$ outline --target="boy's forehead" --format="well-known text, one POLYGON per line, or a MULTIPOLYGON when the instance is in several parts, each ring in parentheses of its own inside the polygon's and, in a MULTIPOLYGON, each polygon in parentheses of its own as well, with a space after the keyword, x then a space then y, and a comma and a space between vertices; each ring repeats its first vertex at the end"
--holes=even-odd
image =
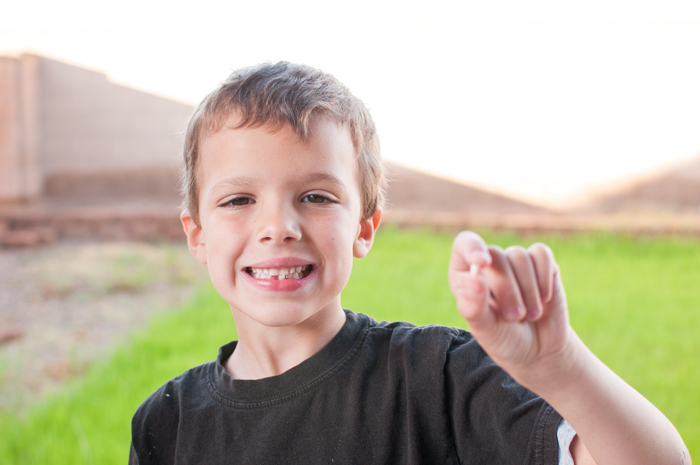
POLYGON ((264 121, 260 122, 255 121, 242 124, 243 117, 237 112, 231 112, 214 124, 202 126, 198 143, 200 156, 204 153, 208 142, 218 133, 225 131, 247 130, 262 131, 274 136, 279 135, 288 139, 291 144, 301 142, 309 146, 313 139, 324 138, 326 143, 343 144, 349 143, 352 147, 353 157, 357 158, 356 149, 350 129, 347 124, 338 121, 330 115, 320 114, 311 116, 306 129, 306 134, 289 122, 264 121), (338 137, 333 137, 328 140, 331 133, 338 137), (293 133, 294 137, 289 136, 293 133))
MULTIPOLYGON (((331 153, 340 152, 349 154, 347 161, 344 165, 352 172, 352 176, 355 181, 359 181, 356 149, 348 125, 337 121, 329 115, 321 114, 313 116, 310 120, 306 138, 289 122, 278 123, 269 122, 241 124, 242 118, 238 112, 230 112, 218 126, 209 126, 208 130, 201 132, 199 140, 199 160, 196 167, 196 177, 199 177, 203 165, 209 165, 206 154, 213 145, 217 145, 213 139, 221 140, 217 135, 230 131, 255 132, 260 131, 269 136, 283 138, 282 144, 294 145, 301 144, 308 146, 323 147, 322 153, 331 153)), ((251 152, 250 157, 255 155, 251 152)))

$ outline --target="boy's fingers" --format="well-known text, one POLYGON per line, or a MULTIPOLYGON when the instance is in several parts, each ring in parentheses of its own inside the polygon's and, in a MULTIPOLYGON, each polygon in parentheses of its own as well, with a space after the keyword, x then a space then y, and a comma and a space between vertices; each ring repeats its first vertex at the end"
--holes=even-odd
POLYGON ((510 264, 519 287, 520 295, 525 306, 526 312, 526 319, 531 320, 536 320, 541 316, 543 310, 537 278, 534 265, 528 252, 523 247, 517 246, 512 246, 505 249, 505 254, 510 264))
POLYGON ((493 295, 496 305, 496 309, 505 320, 512 321, 520 321, 526 316, 525 306, 520 291, 518 283, 507 257, 503 250, 496 246, 490 246, 489 250, 492 260, 491 266, 483 270, 483 272, 487 279, 488 285, 493 295))
POLYGON ((457 300, 457 308, 461 316, 466 319, 472 329, 486 327, 495 320, 495 315, 489 310, 488 301, 488 288, 484 278, 479 275, 474 275, 468 272, 462 272, 453 277, 452 288, 454 294, 457 300))
POLYGON ((537 280, 541 301, 546 304, 552 299, 554 287, 555 277, 558 268, 556 264, 552 250, 546 245, 542 243, 534 243, 528 249, 537 276, 537 280))
POLYGON ((468 321, 471 328, 487 326, 495 318, 491 313, 488 306, 488 300, 489 292, 486 281, 480 270, 490 265, 491 258, 486 245, 482 238, 475 233, 468 231, 464 231, 457 235, 453 243, 452 253, 449 268, 449 281, 451 289, 457 300, 457 307, 460 314, 468 321))
POLYGON ((487 246, 481 237, 475 233, 470 231, 463 231, 457 235, 453 243, 452 252, 450 263, 450 271, 468 271, 475 268, 471 265, 475 265, 479 268, 487 267, 491 262, 491 258, 488 252, 487 246))

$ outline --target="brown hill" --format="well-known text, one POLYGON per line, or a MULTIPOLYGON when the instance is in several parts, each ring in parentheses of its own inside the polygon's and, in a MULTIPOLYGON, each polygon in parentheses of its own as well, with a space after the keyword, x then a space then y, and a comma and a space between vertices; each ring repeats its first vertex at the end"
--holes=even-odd
POLYGON ((600 194, 582 208, 582 211, 608 214, 615 213, 697 213, 700 206, 700 157, 641 179, 624 181, 617 188, 606 194, 600 194))
POLYGON ((493 193, 394 164, 388 162, 387 167, 390 181, 387 206, 389 211, 408 211, 436 213, 441 212, 471 214, 504 214, 546 214, 550 212, 545 209, 501 195, 493 193))

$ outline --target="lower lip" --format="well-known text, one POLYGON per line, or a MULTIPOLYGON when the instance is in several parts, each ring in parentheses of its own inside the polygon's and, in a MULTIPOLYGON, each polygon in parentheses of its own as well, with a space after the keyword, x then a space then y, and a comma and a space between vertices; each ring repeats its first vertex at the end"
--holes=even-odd
POLYGON ((256 287, 263 290, 277 292, 291 292, 300 289, 309 283, 311 279, 315 276, 317 268, 313 268, 311 272, 306 277, 297 279, 285 279, 281 280, 277 279, 259 279, 254 277, 244 270, 241 272, 244 276, 246 280, 252 283, 256 287))

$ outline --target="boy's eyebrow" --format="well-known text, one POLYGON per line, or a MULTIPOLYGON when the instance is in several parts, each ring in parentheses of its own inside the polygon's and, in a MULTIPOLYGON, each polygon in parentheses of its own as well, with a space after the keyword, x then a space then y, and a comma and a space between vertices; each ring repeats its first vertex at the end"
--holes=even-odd
POLYGON ((329 182, 338 186, 339 187, 344 187, 345 183, 334 175, 327 173, 320 172, 318 173, 313 173, 304 178, 304 181, 309 183, 318 182, 323 182, 321 181, 329 182))
MULTIPOLYGON (((254 178, 246 176, 236 176, 234 177, 226 178, 219 181, 209 190, 213 192, 223 187, 243 188, 253 186, 257 183, 254 178)), ((301 180, 306 183, 324 182, 328 182, 341 188, 345 188, 345 183, 337 177, 329 173, 320 172, 316 173, 312 173, 301 180)))
POLYGON ((249 187, 255 184, 255 180, 253 178, 245 176, 237 176, 223 179, 214 184, 210 190, 210 191, 214 191, 222 187, 235 187, 233 188, 249 187))

